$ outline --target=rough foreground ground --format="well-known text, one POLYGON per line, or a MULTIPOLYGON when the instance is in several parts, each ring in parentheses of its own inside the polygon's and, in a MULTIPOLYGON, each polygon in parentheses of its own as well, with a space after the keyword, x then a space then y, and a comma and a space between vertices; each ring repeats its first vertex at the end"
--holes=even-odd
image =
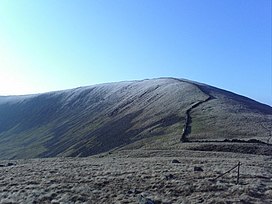
POLYGON ((180 151, 125 151, 85 158, 60 158, 6 161, 0 161, 0 180, 0 203, 166 203, 272 203, 272 157, 245 154, 201 152, 184 150, 180 151), (237 169, 214 181, 213 179, 236 165, 239 160, 242 164, 240 171, 240 183, 236 186, 237 169), (194 171, 194 167, 202 167, 203 171, 194 171), (171 163, 175 158, 181 163, 171 163), (7 166, 8 162, 16 165, 7 166))

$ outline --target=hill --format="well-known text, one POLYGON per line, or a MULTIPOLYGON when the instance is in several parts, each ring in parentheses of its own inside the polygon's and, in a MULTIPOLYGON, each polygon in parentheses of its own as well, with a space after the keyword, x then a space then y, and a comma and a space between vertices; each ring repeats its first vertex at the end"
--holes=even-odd
POLYGON ((207 143, 211 144, 219 141, 244 143, 246 142, 271 143, 272 119, 272 108, 245 97, 207 85, 191 81, 172 78, 161 78, 157 79, 103 84, 41 94, 24 96, 0 96, 0 159, 9 159, 64 156, 86 156, 119 149, 167 149, 172 148, 177 149, 190 147, 198 149, 191 143, 207 143))

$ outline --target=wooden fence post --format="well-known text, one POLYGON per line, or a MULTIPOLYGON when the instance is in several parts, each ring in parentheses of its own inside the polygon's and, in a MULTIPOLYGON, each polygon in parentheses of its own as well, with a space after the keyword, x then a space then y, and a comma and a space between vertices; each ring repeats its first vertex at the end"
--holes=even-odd
POLYGON ((237 179, 237 183, 235 184, 239 184, 240 170, 240 161, 238 162, 238 166, 237 179))
POLYGON ((214 180, 216 180, 221 177, 224 176, 224 175, 229 173, 236 168, 238 168, 237 177, 236 185, 237 184, 239 184, 240 174, 240 167, 241 165, 240 160, 236 166, 235 164, 235 166, 224 173, 220 175, 213 179, 214 180))

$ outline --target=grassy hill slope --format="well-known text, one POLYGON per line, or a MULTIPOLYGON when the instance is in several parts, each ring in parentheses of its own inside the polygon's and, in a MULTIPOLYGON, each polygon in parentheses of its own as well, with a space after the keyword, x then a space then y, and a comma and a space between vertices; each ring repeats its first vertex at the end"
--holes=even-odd
POLYGON ((132 144, 138 144, 142 141, 147 145, 151 145, 156 142, 169 147, 179 145, 183 134, 189 141, 202 140, 245 139, 258 139, 262 141, 269 142, 271 135, 272 108, 249 99, 229 92, 205 85, 190 81, 171 78, 162 78, 158 79, 103 84, 35 95, 0 97, 0 159, 66 156, 87 156, 123 147, 128 147, 132 144))

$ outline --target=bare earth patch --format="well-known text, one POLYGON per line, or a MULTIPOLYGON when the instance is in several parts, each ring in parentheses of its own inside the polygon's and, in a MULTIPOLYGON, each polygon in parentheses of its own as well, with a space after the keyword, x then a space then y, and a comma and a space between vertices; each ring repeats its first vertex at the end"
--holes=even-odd
POLYGON ((272 156, 238 154, 234 153, 190 151, 185 150, 177 151, 136 150, 134 151, 122 151, 110 154, 103 154, 96 156, 84 158, 62 158, 40 159, 10 161, 0 161, 0 196, 0 203, 115 203, 174 203, 268 203, 272 203, 272 156), (241 175, 239 185, 236 184, 236 170, 216 180, 213 179, 236 165, 239 160, 242 164, 240 171, 241 175), (194 171, 194 167, 201 167, 204 171, 194 171), (8 162, 16 164, 7 167, 8 162), (181 163, 171 163, 175 159, 181 163))

